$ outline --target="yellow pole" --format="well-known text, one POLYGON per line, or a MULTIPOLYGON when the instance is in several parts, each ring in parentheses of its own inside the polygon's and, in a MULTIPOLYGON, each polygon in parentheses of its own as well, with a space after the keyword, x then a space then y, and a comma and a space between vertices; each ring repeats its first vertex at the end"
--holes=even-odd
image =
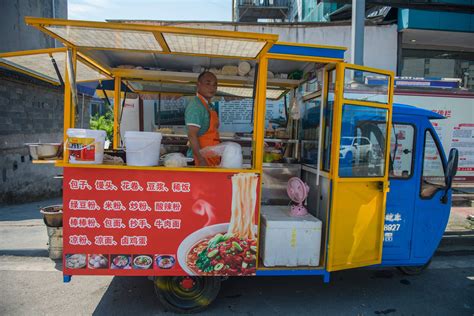
POLYGON ((115 77, 114 88, 114 122, 113 143, 113 149, 118 149, 118 148, 120 144, 120 129, 119 114, 121 102, 120 97, 121 99, 121 77, 115 77))
POLYGON ((76 97, 74 101, 74 102, 71 103, 71 114, 70 112, 71 118, 71 122, 70 127, 73 128, 75 127, 76 115, 76 110, 77 104, 74 103, 76 103, 78 99, 77 92, 77 86, 76 82, 77 78, 77 49, 73 48, 71 49, 72 57, 72 61, 74 70, 72 74, 73 74, 75 87, 74 86, 75 92, 76 97))
POLYGON ((264 143, 265 114, 266 108, 266 98, 267 76, 267 72, 268 60, 265 56, 260 59, 257 79, 258 81, 256 95, 256 121, 254 133, 255 144, 254 149, 254 168, 258 170, 262 170, 263 161, 264 143))
POLYGON ((64 105, 63 128, 63 139, 64 145, 63 160, 64 164, 68 162, 69 153, 68 155, 67 131, 70 127, 71 109, 71 91, 68 73, 69 72, 68 67, 68 62, 66 57, 65 64, 64 89, 64 105))
MULTIPOLYGON (((331 153, 331 162, 330 173, 332 180, 339 180, 339 161, 340 143, 341 135, 342 115, 344 84, 344 65, 341 63, 336 63, 336 70, 334 74, 336 78, 334 89, 333 117, 332 128, 331 153)), ((338 185, 334 181, 334 188, 338 185)))

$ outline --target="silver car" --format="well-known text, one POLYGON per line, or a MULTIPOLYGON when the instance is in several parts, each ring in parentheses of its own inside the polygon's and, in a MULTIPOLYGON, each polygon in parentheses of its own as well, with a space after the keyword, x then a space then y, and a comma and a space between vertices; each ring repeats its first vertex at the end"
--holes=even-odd
POLYGON ((340 158, 346 161, 352 162, 353 161, 370 161, 372 157, 373 153, 373 146, 370 140, 366 137, 341 137, 340 158))

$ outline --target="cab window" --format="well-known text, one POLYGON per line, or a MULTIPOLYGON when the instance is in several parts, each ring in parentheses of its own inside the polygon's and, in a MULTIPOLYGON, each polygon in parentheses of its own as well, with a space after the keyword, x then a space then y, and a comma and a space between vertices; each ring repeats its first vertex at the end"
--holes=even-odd
POLYGON ((421 186, 421 191, 420 193, 422 198, 429 198, 433 196, 437 191, 445 187, 445 172, 444 167, 438 145, 433 136, 431 131, 427 130, 425 133, 425 137, 423 159, 423 166, 421 186))
POLYGON ((392 178, 406 179, 411 177, 413 172, 414 142, 414 138, 415 130, 414 126, 407 124, 393 124, 391 131, 390 146, 390 171, 389 176, 392 178))

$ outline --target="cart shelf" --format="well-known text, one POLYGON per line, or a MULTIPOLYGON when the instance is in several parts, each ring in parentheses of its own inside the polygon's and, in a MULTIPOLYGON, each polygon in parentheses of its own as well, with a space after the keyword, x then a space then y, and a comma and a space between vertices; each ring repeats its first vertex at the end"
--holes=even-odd
POLYGON ((32 160, 32 163, 35 164, 57 164, 63 161, 61 160, 32 160))
POLYGON ((227 169, 215 167, 205 167, 205 168, 193 166, 178 168, 159 166, 146 167, 138 166, 121 165, 101 164, 77 164, 65 163, 61 161, 58 161, 55 166, 57 167, 72 168, 84 168, 107 169, 144 170, 169 171, 196 172, 212 173, 216 172, 225 173, 260 173, 260 171, 256 169, 227 169))
MULTIPOLYGON (((250 137, 231 137, 221 136, 220 139, 221 141, 250 142, 254 140, 250 137)), ((266 138, 265 137, 264 142, 273 143, 298 143, 299 141, 295 139, 282 139, 266 138)), ((187 139, 188 139, 188 136, 183 134, 162 134, 163 138, 187 139)))

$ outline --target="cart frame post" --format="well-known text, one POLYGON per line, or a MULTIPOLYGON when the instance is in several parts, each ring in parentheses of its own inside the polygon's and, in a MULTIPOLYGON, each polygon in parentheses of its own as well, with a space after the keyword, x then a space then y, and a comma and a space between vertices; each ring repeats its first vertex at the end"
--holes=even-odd
POLYGON ((64 146, 63 155, 63 162, 66 163, 68 162, 69 152, 68 154, 67 130, 70 128, 74 128, 75 124, 75 108, 72 101, 72 91, 73 87, 71 85, 73 84, 70 79, 69 72, 72 71, 72 76, 76 82, 77 56, 77 50, 74 48, 72 48, 66 52, 67 55, 65 59, 65 67, 64 90, 64 105, 63 128, 63 142, 64 146), (74 69, 70 70, 69 55, 71 53, 72 65, 74 69))
POLYGON ((256 108, 256 114, 254 128, 253 163, 254 169, 261 171, 263 166, 263 158, 264 136, 265 119, 266 109, 266 96, 267 78, 267 74, 268 60, 266 56, 262 56, 259 61, 258 72, 257 76, 256 95, 254 105, 256 108))
POLYGON ((114 121, 113 142, 113 149, 118 149, 119 146, 121 142, 120 141, 120 123, 119 121, 120 117, 121 91, 121 77, 115 77, 114 80, 114 113, 113 111, 114 117, 114 121))

